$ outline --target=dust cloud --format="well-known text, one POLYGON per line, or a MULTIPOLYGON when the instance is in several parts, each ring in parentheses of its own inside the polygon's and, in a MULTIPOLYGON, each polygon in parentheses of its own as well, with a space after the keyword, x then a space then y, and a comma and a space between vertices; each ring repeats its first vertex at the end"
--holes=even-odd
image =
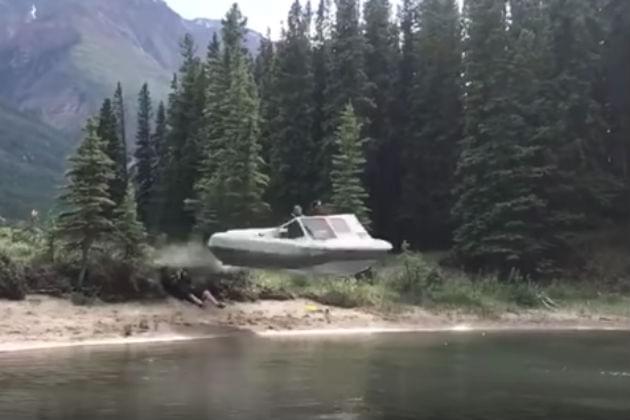
POLYGON ((169 244, 156 250, 154 261, 154 265, 159 267, 178 268, 201 269, 219 273, 227 271, 228 267, 223 265, 210 251, 209 249, 199 242, 188 242, 190 243, 169 244))

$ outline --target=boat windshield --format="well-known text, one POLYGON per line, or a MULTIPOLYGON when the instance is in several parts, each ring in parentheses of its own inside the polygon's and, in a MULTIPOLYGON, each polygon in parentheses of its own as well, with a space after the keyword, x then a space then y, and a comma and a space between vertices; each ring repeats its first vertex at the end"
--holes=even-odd
POLYGON ((349 235, 353 233, 350 227, 343 218, 330 218, 329 221, 333 228, 335 232, 336 233, 342 235, 349 235))
POLYGON ((319 240, 324 240, 335 239, 336 236, 333 230, 327 222, 325 218, 319 218, 306 218, 302 219, 302 222, 309 235, 314 239, 319 240))

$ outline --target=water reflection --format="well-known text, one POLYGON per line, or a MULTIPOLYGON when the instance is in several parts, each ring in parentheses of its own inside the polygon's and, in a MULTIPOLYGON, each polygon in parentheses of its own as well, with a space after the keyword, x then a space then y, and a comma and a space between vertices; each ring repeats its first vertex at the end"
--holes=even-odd
POLYGON ((452 334, 405 334, 362 337, 258 339, 251 337, 217 339, 203 342, 104 348, 87 348, 23 354, 0 354, 0 419, 245 419, 500 419, 513 420, 536 419, 577 420, 599 418, 627 420, 630 416, 630 376, 622 374, 630 371, 630 336, 622 333, 572 334, 452 334))

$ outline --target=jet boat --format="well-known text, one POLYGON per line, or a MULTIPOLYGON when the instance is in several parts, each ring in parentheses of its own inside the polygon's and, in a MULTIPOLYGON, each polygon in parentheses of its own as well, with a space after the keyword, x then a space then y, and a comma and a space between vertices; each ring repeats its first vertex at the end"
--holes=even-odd
POLYGON ((393 249, 389 242, 372 238, 356 217, 351 214, 320 216, 305 216, 297 217, 279 227, 271 228, 231 230, 213 235, 208 242, 209 249, 224 265, 262 269, 278 269, 303 273, 349 275, 356 274, 366 270, 393 249))

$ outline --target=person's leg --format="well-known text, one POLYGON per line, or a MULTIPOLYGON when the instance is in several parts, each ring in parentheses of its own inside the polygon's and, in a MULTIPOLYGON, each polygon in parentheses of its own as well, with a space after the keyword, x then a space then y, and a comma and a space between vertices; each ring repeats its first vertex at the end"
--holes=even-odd
POLYGON ((209 290, 205 290, 204 289, 203 294, 204 301, 209 301, 214 305, 218 307, 223 308, 225 305, 217 300, 211 293, 209 290))
POLYGON ((189 301, 194 304, 200 307, 202 307, 204 306, 204 302, 197 297, 194 293, 189 293, 187 296, 189 301))

